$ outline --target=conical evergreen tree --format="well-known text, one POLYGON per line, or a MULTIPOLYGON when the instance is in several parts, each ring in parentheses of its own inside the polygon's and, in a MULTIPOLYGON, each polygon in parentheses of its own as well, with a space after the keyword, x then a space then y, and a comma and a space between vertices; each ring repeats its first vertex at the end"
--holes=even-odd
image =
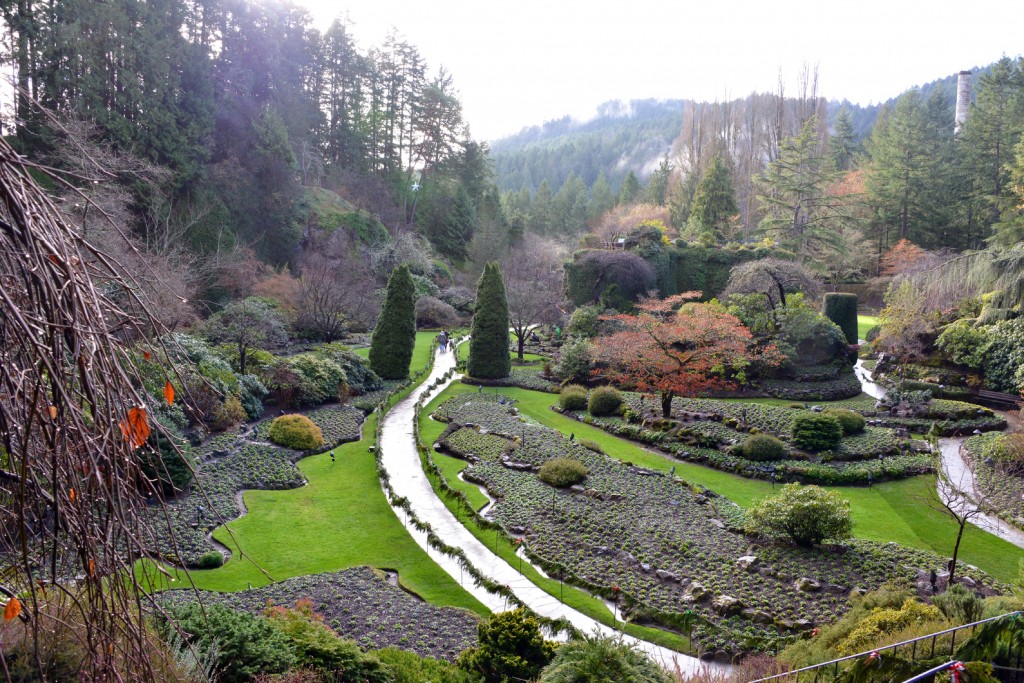
POLYGON ((403 264, 394 269, 389 280, 385 300, 377 324, 373 332, 369 356, 371 368, 383 379, 404 379, 408 377, 416 337, 415 314, 415 287, 407 265, 403 264))
POLYGON ((497 379, 509 376, 511 368, 511 361, 509 349, 509 314, 505 290, 501 273, 497 263, 489 263, 486 267, 479 281, 471 331, 470 348, 467 370, 469 376, 482 379, 497 379))

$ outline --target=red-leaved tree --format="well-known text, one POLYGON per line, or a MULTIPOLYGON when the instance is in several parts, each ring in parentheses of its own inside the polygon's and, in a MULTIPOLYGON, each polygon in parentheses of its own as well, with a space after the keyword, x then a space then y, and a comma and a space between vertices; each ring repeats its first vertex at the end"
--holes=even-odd
POLYGON ((644 299, 637 305, 637 314, 619 314, 606 317, 620 330, 595 341, 595 357, 600 367, 593 372, 614 382, 643 391, 660 393, 663 417, 669 418, 673 396, 696 396, 710 390, 731 388, 744 379, 744 369, 755 361, 775 366, 783 356, 774 346, 758 346, 747 328, 736 318, 715 305, 691 302, 700 296, 700 292, 688 292, 661 299, 644 299))

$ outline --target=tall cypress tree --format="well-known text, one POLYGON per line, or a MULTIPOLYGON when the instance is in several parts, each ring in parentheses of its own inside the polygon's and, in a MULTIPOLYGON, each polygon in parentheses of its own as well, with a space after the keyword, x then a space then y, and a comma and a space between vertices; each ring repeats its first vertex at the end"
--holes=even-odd
POLYGON ((497 379, 509 376, 511 368, 511 360, 509 350, 509 314, 505 290, 501 273, 497 263, 491 263, 486 266, 478 284, 477 294, 472 323, 469 358, 467 366, 468 376, 483 379, 497 379))
POLYGON ((415 287, 407 265, 403 264, 394 269, 389 280, 385 300, 378 321, 373 333, 369 355, 371 367, 382 379, 404 379, 408 377, 416 337, 415 314, 415 287))

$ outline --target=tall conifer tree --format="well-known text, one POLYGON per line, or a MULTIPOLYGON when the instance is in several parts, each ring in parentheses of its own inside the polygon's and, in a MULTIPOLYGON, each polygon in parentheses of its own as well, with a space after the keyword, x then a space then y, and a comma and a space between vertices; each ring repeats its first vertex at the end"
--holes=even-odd
POLYGON ((373 332, 369 356, 372 369, 383 379, 404 379, 408 377, 415 340, 415 287, 407 265, 402 264, 393 271, 389 280, 385 300, 376 326, 373 332))
POLYGON ((504 285, 499 266, 495 263, 489 263, 486 267, 479 281, 471 331, 470 348, 467 370, 470 377, 485 379, 497 379, 509 376, 511 369, 511 360, 509 350, 509 313, 504 285))

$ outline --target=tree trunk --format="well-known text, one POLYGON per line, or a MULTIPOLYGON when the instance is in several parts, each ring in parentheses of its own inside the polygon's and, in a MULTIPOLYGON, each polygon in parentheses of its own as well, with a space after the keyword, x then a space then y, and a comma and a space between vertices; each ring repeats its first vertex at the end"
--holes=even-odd
POLYGON ((239 344, 239 366, 240 370, 239 375, 246 375, 246 348, 244 344, 239 344))
POLYGON ((524 349, 526 338, 526 334, 529 332, 525 332, 521 335, 517 335, 518 347, 518 360, 523 363, 524 360, 524 349))
POLYGON ((959 521, 959 529, 957 538, 954 547, 951 561, 949 566, 950 570, 947 586, 947 591, 949 586, 953 585, 955 574, 959 548, 964 530, 967 520, 965 519, 959 521))
POLYGON ((661 391, 661 398, 662 414, 663 418, 667 419, 671 417, 671 408, 673 395, 673 391, 661 391))

